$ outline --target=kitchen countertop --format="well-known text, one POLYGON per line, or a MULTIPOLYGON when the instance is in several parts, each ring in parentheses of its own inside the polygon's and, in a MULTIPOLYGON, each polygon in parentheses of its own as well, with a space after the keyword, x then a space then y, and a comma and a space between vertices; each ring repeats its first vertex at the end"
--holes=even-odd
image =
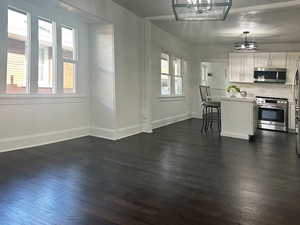
POLYGON ((240 102, 246 102, 253 103, 255 102, 255 98, 253 97, 223 97, 222 96, 221 101, 225 101, 240 102))

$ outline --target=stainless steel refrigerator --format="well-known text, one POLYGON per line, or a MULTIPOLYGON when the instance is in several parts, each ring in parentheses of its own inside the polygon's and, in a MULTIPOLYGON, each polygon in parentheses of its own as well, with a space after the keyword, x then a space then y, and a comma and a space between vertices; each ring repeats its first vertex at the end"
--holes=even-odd
POLYGON ((294 99, 296 107, 296 117, 295 115, 296 120, 297 140, 296 149, 296 153, 300 158, 300 74, 299 65, 296 73, 294 81, 294 99))

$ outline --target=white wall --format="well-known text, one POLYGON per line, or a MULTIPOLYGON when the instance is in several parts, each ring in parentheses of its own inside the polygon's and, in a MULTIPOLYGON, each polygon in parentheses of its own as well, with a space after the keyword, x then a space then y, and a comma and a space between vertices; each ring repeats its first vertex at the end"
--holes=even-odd
POLYGON ((183 57, 189 61, 189 67, 191 67, 190 56, 190 46, 182 41, 155 26, 150 24, 150 31, 146 33, 146 27, 148 23, 131 12, 121 7, 110 0, 101 0, 97 1, 91 0, 87 1, 69 0, 64 0, 91 13, 112 24, 114 29, 114 45, 115 75, 117 123, 115 133, 115 137, 122 137, 140 132, 146 130, 150 132, 153 125, 157 127, 165 124, 165 121, 174 122, 179 118, 187 118, 191 105, 189 87, 189 77, 193 77, 189 70, 186 75, 185 86, 185 98, 168 101, 163 101, 159 98, 160 94, 160 54, 162 49, 183 57), (154 122, 147 126, 149 128, 143 130, 143 124, 145 120, 154 122), (152 89, 146 93, 145 89, 152 89), (149 56, 146 60, 147 55, 149 56), (148 68, 149 63, 151 64, 148 68))
MULTIPOLYGON (((89 134, 112 139, 117 139, 144 131, 151 132, 152 128, 189 118, 192 104, 190 87, 194 77, 193 62, 190 54, 192 49, 189 45, 116 4, 110 0, 51 0, 44 2, 37 0, 9 0, 10 4, 27 11, 65 25, 69 25, 78 29, 79 39, 79 59, 78 68, 79 72, 78 89, 78 94, 72 97, 58 95, 54 97, 33 96, 19 97, 0 96, 0 124, 4 128, 0 130, 0 151, 51 142, 89 134), (184 79, 184 98, 160 99, 160 54, 162 49, 182 57, 189 63, 184 79), (144 130, 143 122, 148 119, 148 127, 144 130), (145 31, 148 25, 150 32, 145 31)), ((4 53, 1 58, 0 65, 5 61, 6 35, 1 32, 0 37, 0 49, 4 53)), ((3 0, 0 4, 2 11, 6 13, 7 1, 3 0)), ((1 68, 0 72, 5 74, 5 70, 1 68)), ((6 20, 2 21, 2 25, 6 24, 6 20)))
MULTIPOLYGON (((1 126, 0 133, 0 151, 34 145, 85 135, 89 133, 89 88, 88 45, 87 37, 88 29, 87 25, 78 18, 74 16, 69 12, 59 9, 55 3, 35 1, 35 5, 28 3, 32 1, 17 0, 7 1, 11 5, 35 14, 52 20, 60 24, 69 25, 77 28, 80 40, 79 47, 79 61, 78 68, 79 72, 78 89, 78 94, 72 97, 62 96, 49 97, 37 96, 26 96, 22 97, 12 96, 0 96, 0 122, 1 126)), ((1 9, 7 9, 7 2, 1 0, 1 9)), ((1 42, 0 46, 4 46, 5 42, 1 42)), ((5 71, 1 70, 1 77, 5 71)), ((4 56, 1 53, 1 58, 4 56)))
POLYGON ((159 127, 166 124, 189 118, 191 113, 190 96, 190 81, 192 78, 192 62, 190 54, 190 45, 180 40, 152 24, 151 29, 152 73, 152 119, 154 127, 159 127), (181 57, 187 62, 187 67, 185 72, 184 70, 184 81, 183 85, 184 89, 184 98, 160 98, 160 55, 162 51, 181 57))

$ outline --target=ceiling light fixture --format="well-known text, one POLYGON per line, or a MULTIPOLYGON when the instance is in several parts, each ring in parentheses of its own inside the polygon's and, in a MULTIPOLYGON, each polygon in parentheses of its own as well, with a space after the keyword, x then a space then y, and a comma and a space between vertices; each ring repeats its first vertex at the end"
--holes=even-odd
POLYGON ((235 43, 235 50, 244 51, 253 51, 257 50, 258 47, 256 42, 252 41, 249 41, 248 35, 251 33, 248 31, 244 31, 242 37, 243 35, 242 41, 235 43))
POLYGON ((177 20, 186 21, 195 21, 216 20, 225 20, 227 16, 232 5, 232 0, 172 0, 173 8, 176 19, 177 20))

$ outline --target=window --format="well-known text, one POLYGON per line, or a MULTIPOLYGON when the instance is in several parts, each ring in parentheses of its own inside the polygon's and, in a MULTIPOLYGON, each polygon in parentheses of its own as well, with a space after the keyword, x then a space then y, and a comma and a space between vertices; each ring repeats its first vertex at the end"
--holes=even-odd
POLYGON ((28 18, 27 14, 13 9, 8 9, 8 34, 7 57, 7 77, 6 81, 7 85, 6 92, 10 94, 22 94, 27 93, 28 81, 27 71, 28 63, 28 18))
POLYGON ((171 95, 171 76, 169 73, 170 67, 170 62, 169 64, 170 59, 169 55, 162 53, 161 56, 161 94, 162 96, 166 96, 171 95))
POLYGON ((38 93, 45 94, 49 94, 53 93, 53 83, 54 79, 53 72, 53 54, 54 56, 53 47, 53 23, 43 19, 39 19, 38 23, 39 35, 39 51, 38 84, 38 93))
POLYGON ((77 63, 77 59, 76 50, 75 45, 76 47, 75 37, 75 33, 74 29, 65 27, 63 27, 62 30, 62 46, 63 66, 63 89, 64 93, 75 93, 75 86, 77 63))
POLYGON ((71 27, 61 26, 61 32, 56 32, 57 28, 56 23, 45 18, 41 18, 29 12, 9 7, 8 11, 7 38, 8 36, 7 51, 7 72, 2 76, 6 77, 6 94, 45 94, 64 93, 69 94, 76 93, 78 62, 77 41, 76 30, 71 27), (57 40, 61 40, 61 43, 57 43, 57 40), (36 58, 36 52, 38 55, 38 61, 36 58), (36 72, 35 68, 39 69, 36 72), (62 57, 57 58, 58 55, 62 57))
POLYGON ((183 85, 182 68, 182 62, 181 58, 175 57, 173 59, 173 63, 174 79, 174 83, 175 87, 174 90, 174 94, 177 96, 182 96, 183 94, 183 85))
POLYGON ((171 57, 169 54, 163 53, 161 55, 161 96, 182 96, 183 94, 183 63, 181 58, 177 57, 171 57), (172 58, 172 67, 170 64, 170 58, 172 58))

